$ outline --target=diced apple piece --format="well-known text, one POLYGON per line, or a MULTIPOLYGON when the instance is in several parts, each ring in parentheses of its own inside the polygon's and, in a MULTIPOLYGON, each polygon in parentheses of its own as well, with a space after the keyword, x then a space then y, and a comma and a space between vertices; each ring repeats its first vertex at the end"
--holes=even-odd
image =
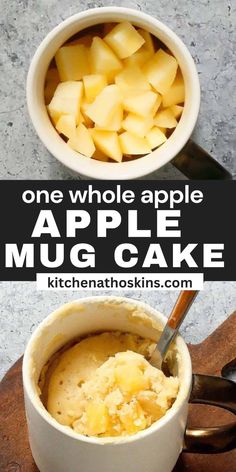
POLYGON ((149 91, 145 91, 147 92, 140 93, 136 95, 128 97, 125 98, 123 103, 124 109, 132 113, 142 116, 147 117, 148 115, 152 115, 158 96, 155 92, 149 91))
POLYGON ((144 38, 145 42, 142 47, 148 50, 152 54, 156 53, 155 52, 152 36, 149 32, 143 29, 137 29, 138 33, 144 38))
POLYGON ((96 126, 97 129, 101 129, 111 131, 117 131, 121 130, 122 126, 123 116, 123 109, 121 105, 119 105, 117 109, 113 115, 112 116, 108 124, 104 127, 96 126))
POLYGON ((76 131, 76 124, 75 117, 72 115, 62 115, 59 119, 56 125, 56 128, 59 133, 62 134, 68 138, 69 138, 75 135, 76 131))
POLYGON ((159 146, 164 143, 167 139, 165 135, 158 127, 154 126, 147 134, 146 137, 147 141, 151 148, 152 149, 153 149, 159 146))
POLYGON ((115 82, 124 96, 128 96, 129 97, 131 93, 138 91, 142 91, 151 90, 150 84, 148 82, 145 76, 138 65, 134 64, 125 67, 124 70, 119 73, 115 78, 115 82))
POLYGON ((119 138, 120 144, 123 154, 134 155, 139 155, 146 154, 151 152, 151 148, 148 143, 146 139, 147 138, 140 138, 129 132, 125 131, 125 132, 119 135, 119 138))
POLYGON ((59 83, 55 92, 55 97, 59 97, 63 99, 73 99, 76 101, 82 102, 81 101, 83 93, 83 83, 80 81, 67 81, 65 82, 59 83))
POLYGON ((97 149, 96 149, 92 157, 93 159, 98 160, 104 162, 108 162, 109 159, 108 156, 107 156, 99 150, 97 149))
POLYGON ((174 128, 176 127, 178 122, 177 121, 172 112, 170 109, 165 109, 158 112, 154 119, 154 124, 158 127, 164 127, 169 129, 174 128))
POLYGON ((87 34, 79 38, 73 40, 67 43, 65 46, 68 46, 81 44, 85 46, 90 47, 92 42, 92 36, 91 34, 87 34))
POLYGON ((137 396, 139 403, 144 411, 150 416, 151 416, 153 421, 156 421, 162 417, 165 413, 165 409, 161 407, 158 403, 158 396, 155 392, 145 390, 147 391, 140 391, 137 396))
POLYGON ((138 33, 144 38, 145 42, 140 49, 130 56, 128 58, 124 59, 124 64, 127 65, 137 65, 141 67, 142 66, 153 56, 155 52, 153 42, 151 35, 151 34, 144 30, 140 29, 137 29, 138 33))
POLYGON ((104 37, 104 41, 112 48, 120 59, 123 59, 130 56, 136 52, 145 42, 144 38, 140 35, 131 23, 127 22, 123 22, 118 24, 104 37))
POLYGON ((174 105, 170 107, 171 110, 176 119, 178 119, 182 114, 184 107, 179 105, 174 105))
POLYGON ((118 109, 121 104, 121 98, 119 88, 115 85, 110 85, 105 87, 96 98, 93 103, 88 106, 86 111, 86 115, 91 119, 98 125, 102 127, 108 126, 114 114, 118 109))
POLYGON ((130 364, 131 365, 118 365, 115 369, 115 378, 118 385, 121 390, 125 393, 135 394, 141 390, 145 390, 148 386, 148 381, 144 376, 142 370, 138 366, 130 364))
POLYGON ((157 98, 156 102, 152 111, 152 116, 154 117, 156 114, 161 105, 162 101, 162 96, 158 94, 157 93, 157 98))
POLYGON ((142 46, 136 53, 123 60, 125 66, 134 65, 141 67, 150 59, 151 55, 149 51, 142 46))
POLYGON ((81 113, 84 119, 84 122, 87 127, 89 127, 89 128, 94 126, 94 122, 88 117, 86 113, 87 109, 90 104, 87 102, 85 98, 83 98, 81 104, 81 113))
POLYGON ((61 115, 73 115, 77 124, 79 121, 80 110, 80 106, 83 90, 83 86, 81 82, 70 81, 59 84, 51 101, 47 108, 49 113, 52 120, 55 126, 61 115))
POLYGON ((88 49, 82 44, 77 44, 79 45, 65 46, 60 48, 55 55, 55 59, 61 81, 80 80, 85 75, 90 73, 88 49))
POLYGON ((106 76, 99 74, 89 74, 91 75, 84 76, 83 79, 85 95, 87 102, 89 103, 93 102, 96 97, 102 90, 106 85, 107 87, 107 81, 106 76))
POLYGON ((99 434, 105 433, 109 427, 109 415, 107 407, 102 403, 99 403, 94 401, 90 403, 89 403, 86 409, 86 425, 88 433, 91 436, 95 436, 99 434))
POLYGON ((122 123, 122 126, 124 130, 128 131, 137 136, 143 138, 152 127, 153 125, 153 118, 150 116, 145 117, 141 117, 132 113, 129 113, 122 123))
POLYGON ((159 93, 163 94, 167 93, 169 89, 173 83, 176 76, 177 68, 178 68, 178 64, 175 58, 161 49, 159 49, 153 57, 144 65, 143 70, 147 78, 150 83, 159 93))
POLYGON ((71 148, 80 153, 88 157, 92 157, 92 156, 95 151, 95 147, 91 135, 86 127, 82 123, 77 127, 75 135, 71 136, 67 143, 71 148))
POLYGON ((114 78, 114 77, 123 67, 122 63, 109 46, 100 38, 97 36, 93 38, 92 44, 90 50, 90 64, 92 73, 105 75, 109 81, 114 78))
POLYGON ((185 98, 185 90, 183 78, 181 73, 179 72, 178 72, 175 80, 168 92, 163 95, 163 107, 167 108, 173 105, 179 104, 184 102, 185 98))
POLYGON ((122 153, 117 133, 113 131, 106 131, 93 128, 93 129, 90 130, 92 136, 95 144, 98 149, 107 156, 116 161, 117 162, 121 162, 122 160, 122 153))

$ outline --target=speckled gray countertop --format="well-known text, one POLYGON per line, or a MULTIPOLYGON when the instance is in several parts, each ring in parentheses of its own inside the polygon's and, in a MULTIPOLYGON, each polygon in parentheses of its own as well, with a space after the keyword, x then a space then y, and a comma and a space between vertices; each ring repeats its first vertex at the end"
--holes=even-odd
MULTIPOLYGON (((23 352, 30 335, 38 324, 42 320, 55 309, 64 303, 84 296, 110 294, 132 297, 146 302, 168 316, 169 313, 177 297, 178 292, 172 291, 124 291, 120 292, 104 291, 57 291, 45 292, 36 290, 36 284, 32 282, 2 282, 0 285, 0 377, 4 374, 23 352)), ((209 282, 205 284, 205 289, 199 294, 182 326, 181 332, 187 342, 196 343, 200 342, 204 339, 226 319, 236 308, 236 282, 209 282)))
MULTIPOLYGON (((231 0, 141 0, 137 2, 130 0, 111 1, 69 0, 0 0, 1 21, 0 19, 0 39, 1 48, 0 59, 0 114, 1 118, 0 129, 0 148, 1 152, 0 171, 0 179, 66 179, 75 177, 49 154, 34 132, 27 113, 25 99, 25 82, 30 60, 40 42, 50 30, 68 16, 88 8, 112 5, 116 5, 134 8, 144 11, 162 20, 178 34, 189 48, 195 60, 200 77, 202 92, 201 110, 194 136, 195 140, 236 176, 235 140, 236 132, 235 105, 236 101, 235 76, 235 59, 234 46, 236 39, 236 4, 231 0)), ((184 178, 169 163, 158 172, 147 177, 151 179, 175 179, 184 178)))

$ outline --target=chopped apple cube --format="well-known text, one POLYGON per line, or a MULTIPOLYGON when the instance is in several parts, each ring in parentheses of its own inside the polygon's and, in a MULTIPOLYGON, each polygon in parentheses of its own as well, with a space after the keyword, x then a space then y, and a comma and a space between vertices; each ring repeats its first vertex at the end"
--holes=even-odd
POLYGON ((141 138, 127 131, 126 131, 119 135, 119 138, 120 144, 123 154, 134 155, 139 155, 146 154, 151 152, 151 148, 148 143, 146 139, 147 138, 141 138))
POLYGON ((165 413, 165 409, 161 407, 158 403, 158 396, 155 392, 151 391, 140 391, 137 396, 139 403, 144 411, 145 412, 152 417, 153 420, 156 421, 162 417, 165 413))
POLYGON ((108 124, 104 127, 96 126, 97 129, 101 129, 111 131, 117 131, 121 130, 122 126, 123 116, 123 109, 121 105, 119 105, 117 109, 112 116, 108 124))
POLYGON ((127 97, 125 98, 123 103, 124 109, 132 113, 146 117, 149 115, 152 115, 158 96, 155 92, 150 91, 146 91, 133 96, 127 97))
POLYGON ((127 410, 125 407, 120 416, 120 420, 128 435, 132 435, 138 432, 139 431, 146 429, 148 426, 148 419, 145 418, 144 412, 141 406, 138 401, 134 401, 129 403, 129 407, 127 410))
POLYGON ((102 90, 106 85, 107 87, 107 81, 106 76, 99 74, 89 74, 91 75, 84 76, 83 79, 85 95, 87 102, 90 103, 94 101, 96 97, 102 90))
POLYGON ((144 376, 142 370, 136 365, 129 364, 131 365, 118 365, 115 369, 115 378, 118 385, 121 390, 125 393, 135 394, 141 390, 148 388, 148 381, 144 376))
POLYGON ((170 128, 175 128, 177 125, 177 121, 173 113, 170 109, 165 109, 158 112, 154 119, 154 124, 158 127, 164 127, 169 129, 170 128))
POLYGON ((75 101, 79 100, 81 102, 82 97, 83 93, 83 85, 81 81, 67 81, 65 82, 59 83, 55 92, 55 97, 59 97, 62 99, 74 99, 75 101))
POLYGON ((130 93, 133 93, 137 91, 142 91, 151 90, 150 84, 148 82, 145 76, 138 65, 134 64, 125 67, 124 70, 119 73, 115 78, 115 82, 124 96, 130 96, 130 93))
POLYGON ((48 106, 48 111, 52 120, 55 126, 61 115, 73 115, 77 124, 79 121, 80 110, 80 106, 83 90, 83 86, 81 82, 71 81, 61 83, 57 86, 56 90, 52 99, 48 106))
POLYGON ((125 66, 134 65, 141 67, 150 59, 151 55, 149 51, 143 46, 136 52, 136 53, 123 60, 125 66))
POLYGON ((105 87, 96 98, 93 103, 88 106, 86 110, 86 115, 91 119, 98 125, 102 127, 109 125, 110 121, 115 113, 117 112, 121 104, 121 98, 119 88, 115 85, 110 85, 105 87))
POLYGON ((144 38, 140 35, 131 23, 127 22, 123 22, 118 24, 104 37, 104 41, 112 48, 120 59, 123 59, 130 56, 136 52, 145 42, 144 38))
POLYGON ((77 44, 79 45, 65 46, 60 48, 55 55, 55 59, 61 81, 80 80, 85 75, 89 74, 90 70, 89 64, 88 49, 82 44, 77 44))
POLYGON ((94 401, 90 403, 89 403, 86 409, 86 424, 88 435, 93 436, 95 436, 104 433, 108 430, 109 426, 109 415, 107 407, 102 403, 99 403, 94 401))
POLYGON ((152 116, 154 117, 156 114, 161 105, 162 101, 162 96, 158 94, 157 93, 157 98, 156 102, 152 111, 152 116))
POLYGON ((152 54, 156 53, 155 52, 152 36, 148 31, 142 29, 138 29, 138 33, 144 38, 145 42, 142 47, 146 49, 152 54))
POLYGON ((123 129, 130 132, 139 137, 143 138, 152 127, 153 125, 153 119, 151 116, 143 117, 136 115, 132 113, 129 113, 125 119, 123 120, 122 125, 123 129))
POLYGON ((95 147, 91 135, 86 127, 81 123, 77 128, 75 134, 68 139, 68 144, 71 148, 87 157, 92 157, 92 156, 95 151, 95 147))
POLYGON ((76 124, 75 117, 72 115, 62 115, 57 122, 56 127, 57 131, 61 134, 62 134, 68 138, 69 138, 75 135, 76 131, 76 124))
POLYGON ((117 162, 121 162, 122 160, 122 153, 117 133, 113 131, 106 131, 93 128, 93 129, 90 130, 92 136, 95 144, 99 150, 107 156, 116 161, 117 162))
POLYGON ((153 149, 159 146, 164 143, 167 139, 165 135, 158 127, 154 126, 147 134, 146 137, 147 141, 151 148, 152 149, 153 149))
POLYGON ((141 67, 142 66, 153 56, 155 52, 153 42, 151 35, 151 34, 144 30, 140 29, 137 29, 138 33, 144 38, 145 42, 140 49, 130 56, 128 58, 124 59, 124 64, 127 65, 137 65, 141 67))
POLYGON ((161 49, 159 49, 153 57, 144 65, 143 70, 147 78, 150 83, 159 93, 163 94, 167 93, 169 89, 173 83, 177 72, 178 64, 175 58, 161 49))
POLYGON ((92 73, 106 75, 108 80, 112 80, 117 73, 121 70, 123 66, 122 63, 109 46, 100 38, 97 36, 93 38, 92 44, 90 50, 90 62, 92 73))
POLYGON ((182 114, 184 107, 179 105, 172 105, 170 108, 172 112, 176 119, 178 119, 182 114))
POLYGON ((181 73, 179 72, 178 72, 175 80, 170 89, 163 96, 163 107, 167 108, 173 105, 179 104, 184 102, 185 98, 185 90, 183 78, 181 73))

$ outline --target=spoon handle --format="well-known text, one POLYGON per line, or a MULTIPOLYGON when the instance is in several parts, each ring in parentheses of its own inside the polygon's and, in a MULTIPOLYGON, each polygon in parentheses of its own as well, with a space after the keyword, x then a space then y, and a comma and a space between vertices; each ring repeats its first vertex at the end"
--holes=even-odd
POLYGON ((179 296, 173 308, 169 318, 167 322, 167 325, 173 329, 176 330, 179 328, 183 321, 195 298, 198 292, 199 291, 182 291, 179 296))
POLYGON ((179 328, 183 321, 195 298, 199 291, 182 291, 179 296, 174 307, 173 308, 169 318, 166 325, 157 344, 157 347, 161 355, 162 359, 164 358, 167 351, 171 343, 176 336, 178 332, 179 328))

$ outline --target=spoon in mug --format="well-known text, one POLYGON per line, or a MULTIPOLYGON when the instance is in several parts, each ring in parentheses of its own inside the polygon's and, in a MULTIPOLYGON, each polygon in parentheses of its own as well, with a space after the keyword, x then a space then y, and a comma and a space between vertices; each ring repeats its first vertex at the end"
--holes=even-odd
POLYGON ((179 329, 193 302, 195 298, 199 291, 182 291, 180 294, 164 328, 158 341, 155 349, 149 358, 148 361, 156 367, 162 369, 163 365, 163 361, 165 357, 170 345, 175 338, 178 333, 179 329))

